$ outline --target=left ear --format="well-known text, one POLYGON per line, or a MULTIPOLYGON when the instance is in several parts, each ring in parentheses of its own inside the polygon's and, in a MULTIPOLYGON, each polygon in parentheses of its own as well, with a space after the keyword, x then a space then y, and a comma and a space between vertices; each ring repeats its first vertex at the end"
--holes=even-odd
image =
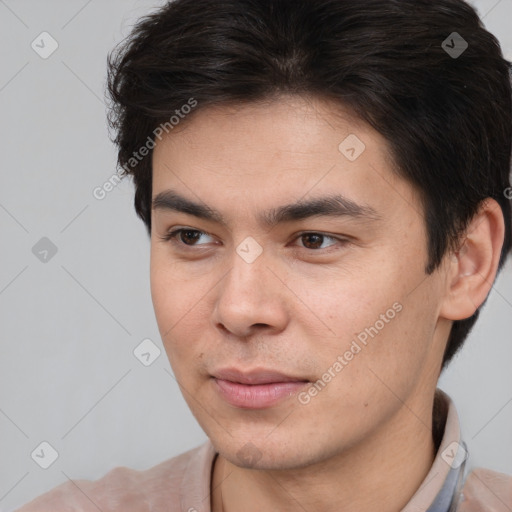
POLYGON ((473 218, 468 226, 458 250, 450 255, 446 280, 447 289, 440 313, 440 316, 450 320, 460 320, 470 318, 485 300, 490 291, 496 276, 504 239, 505 230, 503 213, 497 201, 491 198, 487 198, 482 202, 478 212, 473 218))

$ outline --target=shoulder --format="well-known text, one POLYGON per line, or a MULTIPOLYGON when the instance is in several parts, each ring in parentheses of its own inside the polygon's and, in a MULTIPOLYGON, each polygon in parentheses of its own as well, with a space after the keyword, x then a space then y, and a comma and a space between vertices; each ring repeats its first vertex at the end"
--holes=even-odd
POLYGON ((481 468, 477 468, 470 472, 463 487, 461 501, 459 506, 456 512, 510 512, 512 509, 512 476, 487 469, 481 468))
POLYGON ((79 480, 70 480, 31 501, 15 512, 83 512, 96 512, 100 510, 107 512, 121 511, 126 512, 146 512, 159 507, 163 510, 179 510, 180 488, 185 473, 192 471, 197 474, 200 470, 201 465, 210 453, 208 442, 200 446, 178 455, 144 471, 135 470, 125 467, 117 467, 111 470, 97 481, 79 480))

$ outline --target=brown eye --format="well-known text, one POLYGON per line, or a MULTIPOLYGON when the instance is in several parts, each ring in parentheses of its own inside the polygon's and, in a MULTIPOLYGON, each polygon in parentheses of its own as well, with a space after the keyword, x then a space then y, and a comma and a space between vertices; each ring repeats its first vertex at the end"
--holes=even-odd
POLYGON ((162 238, 165 241, 171 241, 175 243, 180 244, 191 247, 198 245, 205 245, 203 244, 195 244, 202 236, 211 236, 204 232, 194 229, 180 228, 170 232, 162 238))
MULTIPOLYGON (((307 249, 315 250, 322 249, 322 245, 325 239, 330 239, 336 241, 336 239, 330 236, 324 235, 320 233, 304 233, 299 237, 303 243, 303 246, 307 249)), ((330 247, 332 244, 324 248, 330 247)))
POLYGON ((324 236, 317 234, 305 234, 301 236, 301 240, 302 240, 305 247, 309 249, 317 249, 321 247, 323 240, 324 236))
POLYGON ((193 245, 193 243, 199 239, 201 235, 201 232, 193 230, 181 230, 181 231, 178 236, 179 239, 187 245, 193 245))

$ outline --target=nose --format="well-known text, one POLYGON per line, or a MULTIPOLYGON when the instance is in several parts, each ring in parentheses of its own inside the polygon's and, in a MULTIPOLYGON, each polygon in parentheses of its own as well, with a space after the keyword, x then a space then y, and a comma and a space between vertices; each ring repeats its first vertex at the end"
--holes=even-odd
POLYGON ((246 261, 235 252, 232 261, 232 267, 218 286, 214 310, 214 321, 217 326, 240 338, 247 338, 265 329, 274 332, 280 332, 285 328, 289 318, 290 292, 283 283, 285 278, 283 270, 271 262, 264 252, 254 261, 250 262, 246 261))

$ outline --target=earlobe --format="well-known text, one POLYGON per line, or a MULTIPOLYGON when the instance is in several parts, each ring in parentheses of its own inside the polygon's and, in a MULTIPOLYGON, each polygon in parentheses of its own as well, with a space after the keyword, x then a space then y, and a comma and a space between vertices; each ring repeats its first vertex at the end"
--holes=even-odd
POLYGON ((487 198, 481 205, 478 212, 471 221, 462 239, 462 243, 457 251, 451 253, 448 267, 446 285, 446 295, 440 312, 440 316, 450 320, 460 320, 471 317, 485 300, 490 291, 496 276, 504 239, 504 218, 499 204, 493 199, 487 198))

